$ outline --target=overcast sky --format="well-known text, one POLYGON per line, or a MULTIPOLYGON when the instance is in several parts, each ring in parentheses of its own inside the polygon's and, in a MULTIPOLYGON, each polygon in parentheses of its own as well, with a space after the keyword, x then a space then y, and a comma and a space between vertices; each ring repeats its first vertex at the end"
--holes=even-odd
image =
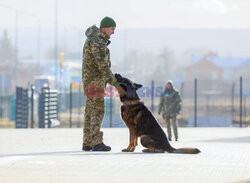
MULTIPOLYGON (((58 0, 58 21, 63 24, 81 29, 94 24, 98 25, 101 19, 105 16, 110 16, 115 19, 119 28, 230 28, 241 29, 250 28, 250 0, 58 0)), ((5 7, 9 7, 19 10, 19 26, 36 26, 37 22, 36 18, 24 13, 30 13, 38 17, 39 17, 42 26, 53 26, 55 19, 55 0, 0 0, 0 27, 15 26, 15 11, 5 7)))

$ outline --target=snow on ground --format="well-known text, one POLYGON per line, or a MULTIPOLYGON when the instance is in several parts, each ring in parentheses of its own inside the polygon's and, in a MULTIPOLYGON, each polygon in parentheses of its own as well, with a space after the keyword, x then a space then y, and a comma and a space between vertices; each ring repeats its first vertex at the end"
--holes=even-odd
POLYGON ((85 152, 81 151, 82 136, 82 129, 0 129, 0 182, 9 183, 74 183, 145 183, 154 182, 158 183, 165 182, 206 183, 227 182, 231 183, 242 182, 250 182, 250 128, 179 128, 180 141, 170 143, 175 147, 198 147, 202 152, 196 155, 172 154, 165 153, 161 154, 147 153, 142 153, 143 146, 139 145, 134 153, 124 153, 120 150, 128 145, 128 129, 124 128, 104 128, 104 142, 112 147, 112 152, 85 152))

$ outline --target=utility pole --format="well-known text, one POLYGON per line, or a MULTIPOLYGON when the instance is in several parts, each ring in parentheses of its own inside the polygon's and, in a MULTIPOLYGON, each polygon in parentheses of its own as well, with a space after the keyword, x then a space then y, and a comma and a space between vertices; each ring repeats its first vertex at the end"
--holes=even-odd
POLYGON ((15 59, 14 74, 15 87, 17 86, 18 82, 17 83, 18 73, 18 12, 16 9, 15 13, 16 12, 15 27, 15 47, 16 45, 15 54, 15 59))
POLYGON ((40 75, 40 20, 41 19, 37 18, 38 23, 37 38, 37 55, 38 69, 38 75, 40 75))
POLYGON ((58 88, 57 84, 58 86, 58 82, 57 73, 58 73, 57 70, 57 65, 58 67, 57 61, 58 45, 57 39, 58 33, 58 26, 57 17, 58 19, 57 14, 57 10, 58 12, 57 5, 57 0, 55 0, 55 36, 54 51, 55 51, 54 54, 55 64, 54 62, 55 66, 54 64, 55 68, 55 74, 54 72, 55 78, 55 86, 56 90, 58 88))

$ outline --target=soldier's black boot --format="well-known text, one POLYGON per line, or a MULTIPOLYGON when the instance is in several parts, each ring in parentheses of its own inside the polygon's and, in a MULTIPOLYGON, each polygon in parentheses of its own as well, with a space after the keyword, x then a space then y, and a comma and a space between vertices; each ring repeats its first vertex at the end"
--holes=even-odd
POLYGON ((107 146, 103 143, 99 143, 101 144, 98 144, 92 147, 92 151, 111 151, 111 147, 109 146, 107 146))
POLYGON ((89 151, 93 148, 92 147, 84 145, 82 147, 83 152, 84 151, 89 151))

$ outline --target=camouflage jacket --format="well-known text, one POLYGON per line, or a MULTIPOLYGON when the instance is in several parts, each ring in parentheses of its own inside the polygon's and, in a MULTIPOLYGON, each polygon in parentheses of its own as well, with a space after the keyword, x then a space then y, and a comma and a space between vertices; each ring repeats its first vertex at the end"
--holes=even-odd
POLYGON ((94 25, 90 27, 86 31, 85 35, 87 36, 83 49, 82 66, 82 77, 84 89, 84 90, 86 94, 86 89, 87 85, 96 85, 99 87, 105 87, 107 83, 112 84, 110 85, 115 85, 117 81, 116 80, 110 69, 111 65, 110 58, 110 53, 108 48, 107 47, 110 41, 109 40, 110 37, 104 33, 98 28, 94 25))
POLYGON ((178 90, 174 88, 170 89, 166 89, 161 97, 159 108, 159 113, 161 113, 162 111, 163 118, 176 116, 180 111, 181 107, 180 102, 181 104, 181 99, 178 90))

